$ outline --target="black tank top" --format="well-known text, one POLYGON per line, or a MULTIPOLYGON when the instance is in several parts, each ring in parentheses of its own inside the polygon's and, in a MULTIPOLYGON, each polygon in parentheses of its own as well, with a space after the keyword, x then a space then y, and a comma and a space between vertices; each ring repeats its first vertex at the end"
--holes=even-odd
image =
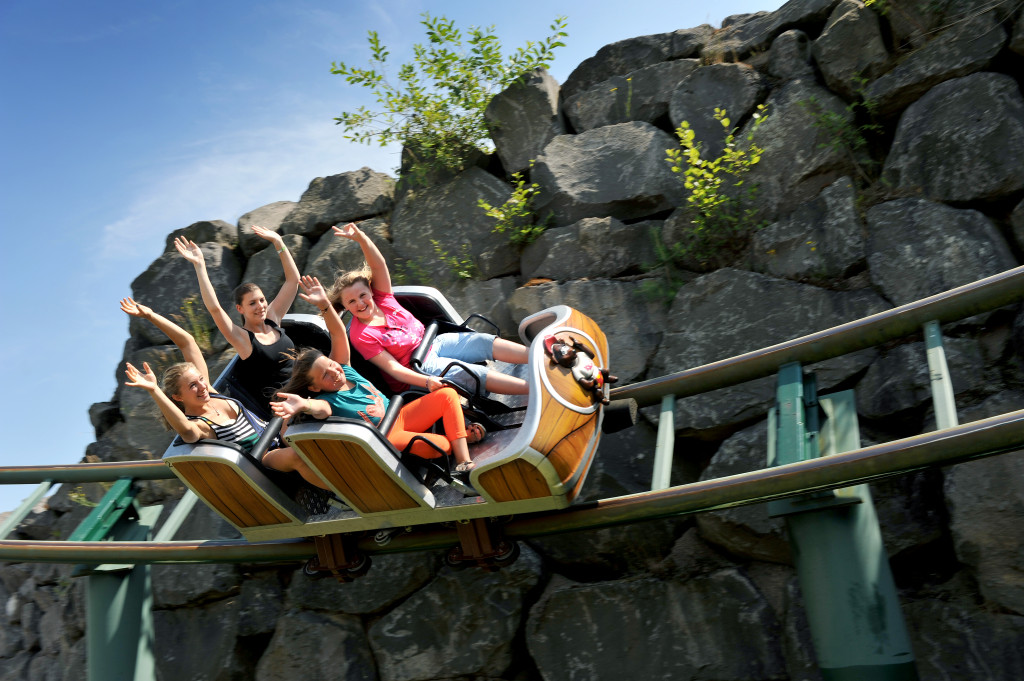
POLYGON ((269 402, 274 392, 286 383, 292 373, 292 360, 284 353, 295 353, 294 343, 276 323, 267 318, 266 324, 278 330, 280 335, 276 342, 266 346, 257 340, 254 333, 246 328, 252 347, 252 352, 245 360, 240 359, 237 375, 238 382, 255 399, 259 401, 259 406, 265 410, 269 410, 269 402))

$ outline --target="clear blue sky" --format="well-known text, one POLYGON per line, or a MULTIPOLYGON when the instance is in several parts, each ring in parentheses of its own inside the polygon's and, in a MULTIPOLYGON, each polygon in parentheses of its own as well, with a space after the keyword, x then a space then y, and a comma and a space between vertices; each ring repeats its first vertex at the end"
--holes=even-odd
MULTIPOLYGON (((332 118, 367 101, 365 93, 328 72, 332 61, 363 65, 367 58, 366 31, 377 30, 397 65, 410 59, 412 44, 424 41, 419 15, 426 11, 453 19, 459 27, 494 25, 506 50, 543 37, 556 15, 568 16, 567 46, 559 50, 550 72, 559 82, 603 45, 623 39, 708 24, 718 27, 727 15, 777 9, 782 0, 721 0, 712 4, 678 0, 508 2, 385 0, 364 2, 307 0, 251 1, 169 0, 158 3, 132 1, 4 0, 0 5, 0 250, 5 333, 0 336, 0 407, 6 432, 0 442, 0 466, 77 462, 95 436, 88 419, 88 405, 112 398, 128 322, 117 301, 130 293, 130 282, 161 254, 166 234, 200 220, 220 219, 233 223, 245 212, 278 200, 297 201, 312 179, 368 166, 389 173, 397 166, 397 150, 347 144, 332 118)), ((14 509, 33 487, 0 485, 0 511, 14 509)))

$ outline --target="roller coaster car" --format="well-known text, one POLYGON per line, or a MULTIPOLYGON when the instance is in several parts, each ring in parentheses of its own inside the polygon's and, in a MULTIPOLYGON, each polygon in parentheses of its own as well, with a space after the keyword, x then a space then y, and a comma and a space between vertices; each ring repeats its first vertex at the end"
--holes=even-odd
MULTIPOLYGON (((385 436, 391 416, 412 394, 395 395, 380 430, 360 420, 332 418, 291 423, 283 438, 330 487, 330 494, 295 481, 280 482, 281 474, 259 466, 260 445, 248 456, 234 446, 214 440, 171 446, 163 457, 187 486, 250 540, 316 536, 481 518, 566 507, 576 498, 592 462, 600 437, 607 386, 599 390, 580 382, 572 368, 559 363, 550 355, 552 339, 584 346, 598 369, 608 368, 608 346, 604 334, 591 319, 567 306, 555 306, 530 316, 521 322, 518 335, 529 348, 529 365, 496 364, 492 368, 520 376, 528 382, 530 396, 479 395, 463 391, 467 420, 481 421, 489 431, 486 440, 469 446, 476 467, 462 480, 444 465, 450 458, 427 460, 396 450, 385 436)), ((444 332, 461 327, 463 320, 437 290, 425 287, 395 287, 396 298, 433 331, 444 332)), ((330 345, 319 318, 290 314, 283 322, 290 336, 294 325, 312 339, 296 338, 296 345, 330 345)), ((230 379, 232 362, 215 386, 246 401, 230 379)), ((380 381, 372 365, 353 355, 353 367, 370 380, 380 381)))

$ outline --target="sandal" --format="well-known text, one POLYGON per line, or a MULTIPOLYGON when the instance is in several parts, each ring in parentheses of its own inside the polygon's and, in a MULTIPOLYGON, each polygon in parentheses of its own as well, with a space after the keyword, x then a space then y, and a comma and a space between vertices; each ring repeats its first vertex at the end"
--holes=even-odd
POLYGON ((468 473, 475 468, 475 463, 471 461, 459 463, 455 468, 454 471, 457 474, 464 474, 468 473))

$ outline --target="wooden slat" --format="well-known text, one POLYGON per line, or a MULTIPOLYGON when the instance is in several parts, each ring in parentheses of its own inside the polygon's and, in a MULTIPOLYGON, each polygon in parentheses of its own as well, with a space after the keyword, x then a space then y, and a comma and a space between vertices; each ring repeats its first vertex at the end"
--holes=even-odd
POLYGON ((540 498, 552 496, 552 492, 547 483, 534 466, 520 459, 516 459, 508 463, 482 473, 477 478, 477 484, 497 501, 501 502, 525 499, 540 498))
POLYGON ((376 459, 357 443, 329 438, 300 439, 293 444, 300 447, 314 468, 349 500, 359 513, 371 513, 420 507, 419 501, 380 467, 376 459))
POLYGON ((256 527, 292 523, 291 519, 270 503, 250 485, 248 481, 229 465, 215 462, 186 461, 174 463, 174 470, 188 482, 200 497, 239 527, 256 527))

